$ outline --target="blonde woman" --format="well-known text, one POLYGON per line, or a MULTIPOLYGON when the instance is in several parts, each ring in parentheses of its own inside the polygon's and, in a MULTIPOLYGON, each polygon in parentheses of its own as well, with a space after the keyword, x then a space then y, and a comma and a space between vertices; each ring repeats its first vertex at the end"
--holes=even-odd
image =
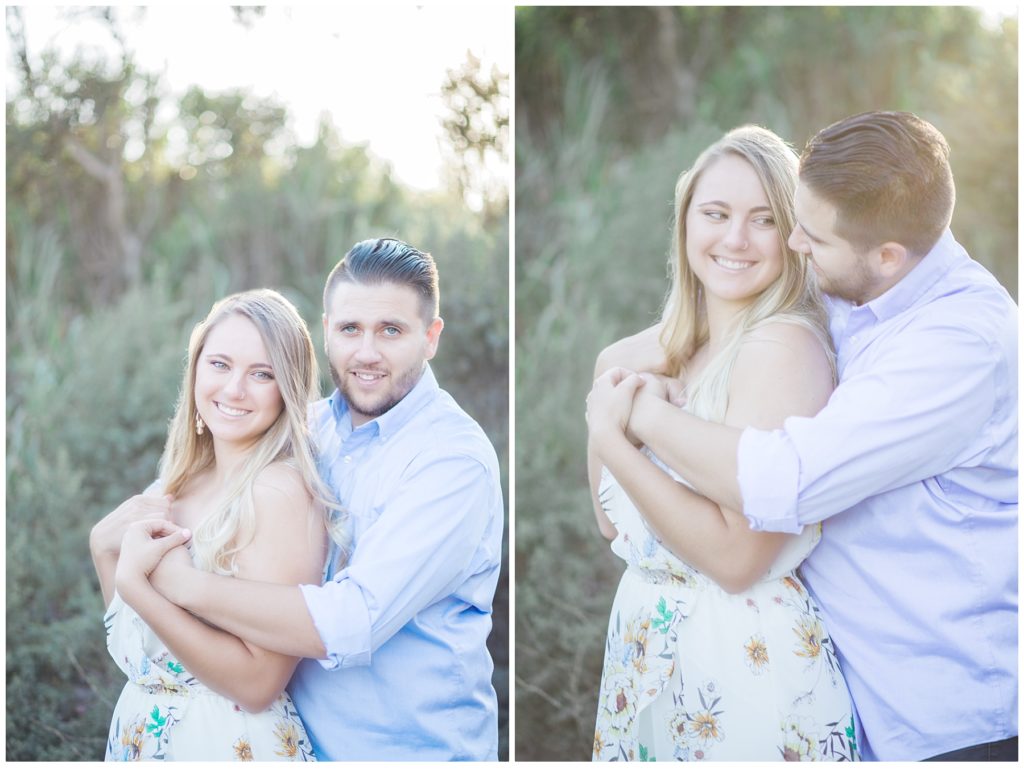
POLYGON ((648 334, 606 350, 598 364, 599 376, 588 399, 590 474, 599 528, 628 565, 615 598, 608 633, 594 745, 595 760, 669 760, 856 759, 852 706, 819 612, 795 571, 821 537, 817 525, 796 536, 751 531, 744 516, 726 511, 692 489, 636 439, 629 422, 634 398, 642 392, 673 400, 695 415, 735 426, 778 427, 790 415, 813 415, 825 404, 834 386, 835 369, 824 309, 807 263, 785 245, 794 223, 792 205, 797 173, 797 155, 780 138, 765 129, 747 126, 733 130, 702 153, 677 184, 671 259, 672 284, 657 346, 675 383, 607 365, 633 346, 653 345, 648 334))
POLYGON ((114 710, 106 750, 107 760, 313 760, 309 739, 285 688, 299 659, 268 651, 213 627, 167 601, 149 585, 147 577, 165 550, 140 532, 138 521, 160 520, 147 526, 181 543, 191 534, 191 555, 181 546, 167 560, 186 560, 210 572, 276 583, 319 583, 329 544, 345 542, 341 528, 330 520, 331 498, 318 475, 306 418, 307 404, 318 395, 317 365, 308 330, 292 304, 273 290, 254 290, 221 299, 192 333, 178 406, 172 420, 157 482, 143 494, 129 499, 92 529, 90 546, 105 602, 108 650, 129 679, 114 710))

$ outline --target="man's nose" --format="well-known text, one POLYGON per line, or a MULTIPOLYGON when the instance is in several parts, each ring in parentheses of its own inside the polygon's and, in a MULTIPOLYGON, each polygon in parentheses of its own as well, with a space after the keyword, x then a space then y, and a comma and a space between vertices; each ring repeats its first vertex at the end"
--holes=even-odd
POLYGON ((804 254, 810 253, 809 244, 809 240, 803 230, 798 223, 794 228, 788 239, 788 245, 793 251, 804 254))

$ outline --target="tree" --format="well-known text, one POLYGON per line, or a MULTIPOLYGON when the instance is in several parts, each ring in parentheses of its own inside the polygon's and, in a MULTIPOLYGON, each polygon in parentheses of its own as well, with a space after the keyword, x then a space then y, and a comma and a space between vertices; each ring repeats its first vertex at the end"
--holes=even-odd
POLYGON ((498 215, 507 211, 508 199, 507 173, 509 129, 509 77, 494 65, 487 69, 471 51, 467 51, 466 60, 460 67, 449 69, 441 88, 446 111, 442 124, 452 149, 450 168, 455 188, 473 208, 498 215))

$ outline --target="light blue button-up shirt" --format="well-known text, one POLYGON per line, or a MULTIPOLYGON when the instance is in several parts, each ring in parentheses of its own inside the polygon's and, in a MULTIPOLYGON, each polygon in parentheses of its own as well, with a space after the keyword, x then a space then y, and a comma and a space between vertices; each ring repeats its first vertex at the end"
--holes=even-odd
POLYGON ((860 719, 860 745, 865 759, 922 759, 952 750, 1017 735, 1017 567, 1018 471, 1017 308, 1008 294, 984 268, 973 261, 947 231, 926 257, 903 280, 875 300, 857 307, 842 301, 832 302, 832 334, 836 345, 840 383, 825 408, 815 418, 789 418, 778 431, 744 430, 738 450, 738 476, 747 516, 755 529, 790 532, 827 518, 819 546, 803 564, 802 574, 820 603, 860 719))
POLYGON ((322 473, 350 516, 354 547, 340 571, 335 557, 322 586, 300 586, 309 610, 327 652, 326 660, 302 660, 288 687, 320 760, 497 760, 497 699, 491 683, 493 665, 485 643, 491 628, 492 603, 500 570, 503 509, 497 458, 483 431, 438 385, 429 366, 417 384, 393 409, 353 430, 347 404, 338 392, 311 407, 311 422, 319 447, 322 473))

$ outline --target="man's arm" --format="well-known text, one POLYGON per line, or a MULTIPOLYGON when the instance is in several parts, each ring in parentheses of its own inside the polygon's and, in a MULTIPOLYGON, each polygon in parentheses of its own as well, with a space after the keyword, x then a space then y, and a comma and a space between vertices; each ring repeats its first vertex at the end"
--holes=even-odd
POLYGON ((202 619, 264 649, 296 657, 324 658, 325 650, 308 611, 299 586, 238 579, 202 571, 190 566, 163 562, 150 576, 150 582, 157 591, 174 604, 188 610, 202 619))
POLYGON ((737 450, 743 430, 737 428, 700 419, 670 403, 646 392, 640 392, 634 404, 629 426, 639 439, 667 466, 693 485, 705 496, 725 508, 743 513, 743 502, 737 477, 737 450))
MULTIPOLYGON (((159 567, 151 576, 153 584, 169 599, 215 625, 264 648, 286 654, 332 661, 335 666, 366 665, 375 650, 424 608, 451 593, 478 568, 485 534, 502 526, 492 523, 495 491, 487 470, 478 460, 462 455, 424 454, 412 464, 388 504, 371 527, 363 533, 348 565, 324 586, 290 586, 233 579, 176 567, 159 567)), ((500 555, 487 556, 487 562, 500 562, 500 555)))
POLYGON ((875 357, 871 369, 842 381, 822 411, 812 418, 794 417, 786 420, 782 430, 737 430, 682 415, 671 417, 669 409, 650 400, 636 401, 630 427, 663 461, 719 504, 745 514, 756 529, 791 532, 840 512, 873 495, 946 472, 980 454, 985 442, 984 427, 992 417, 998 384, 1010 377, 993 344, 971 331, 934 322, 888 343, 875 357))
MULTIPOLYGON (((746 589, 767 571, 785 543, 783 535, 753 531, 742 515, 719 505, 671 478, 645 455, 628 443, 622 433, 606 432, 599 437, 601 454, 634 504, 665 545, 677 555, 716 581, 724 589, 732 594, 746 589)), ((808 330, 788 324, 768 325, 742 347, 732 371, 726 420, 731 424, 765 427, 780 426, 787 416, 813 414, 825 403, 833 385, 827 358, 818 340, 808 330)), ((643 388, 637 396, 663 403, 679 414, 684 412, 660 398, 664 388, 643 388)), ((670 449, 671 431, 662 427, 655 435, 670 449)))

